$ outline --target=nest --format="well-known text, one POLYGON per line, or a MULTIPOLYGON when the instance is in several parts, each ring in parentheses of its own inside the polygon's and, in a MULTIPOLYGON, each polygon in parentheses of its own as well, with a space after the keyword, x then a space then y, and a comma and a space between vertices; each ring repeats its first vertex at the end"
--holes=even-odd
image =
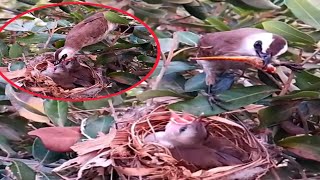
MULTIPOLYGON (((163 130, 170 119, 170 110, 160 107, 129 125, 119 130, 113 130, 108 134, 99 138, 76 144, 72 149, 77 152, 80 158, 92 156, 90 161, 83 164, 78 163, 79 169, 74 171, 81 175, 81 176, 92 173, 92 167, 102 166, 101 163, 108 166, 111 174, 111 170, 116 170, 118 175, 124 179, 221 179, 257 179, 265 174, 273 165, 266 148, 248 131, 241 126, 229 120, 216 116, 208 117, 201 119, 208 123, 207 129, 210 133, 210 135, 225 139, 248 153, 248 160, 244 163, 228 166, 215 167, 208 169, 198 169, 183 161, 179 161, 173 157, 169 149, 158 144, 154 143, 144 143, 144 137, 153 132, 163 130), (97 157, 99 157, 99 161, 96 161, 97 157), (104 160, 101 160, 102 156, 104 160)), ((69 167, 75 168, 75 165, 68 162, 53 171, 61 173, 64 170, 70 173, 69 167)), ((73 162, 79 161, 74 159, 73 162)))
POLYGON ((25 89, 42 95, 60 98, 69 98, 73 99, 78 98, 90 98, 108 94, 106 90, 110 85, 104 77, 103 79, 102 70, 93 68, 83 63, 89 61, 89 58, 83 55, 77 55, 74 59, 67 62, 63 62, 56 66, 53 65, 54 58, 52 53, 46 54, 29 59, 25 68, 19 70, 6 72, 2 71, 3 74, 17 85, 25 89))

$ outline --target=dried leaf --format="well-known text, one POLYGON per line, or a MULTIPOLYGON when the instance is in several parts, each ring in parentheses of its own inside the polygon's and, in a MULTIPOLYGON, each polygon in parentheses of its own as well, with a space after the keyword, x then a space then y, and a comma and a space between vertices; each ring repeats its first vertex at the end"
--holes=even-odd
POLYGON ((73 145, 81 138, 80 127, 44 127, 46 128, 42 128, 31 131, 27 134, 32 135, 39 137, 42 141, 46 148, 52 151, 59 152, 67 152, 72 151, 71 146, 73 145))

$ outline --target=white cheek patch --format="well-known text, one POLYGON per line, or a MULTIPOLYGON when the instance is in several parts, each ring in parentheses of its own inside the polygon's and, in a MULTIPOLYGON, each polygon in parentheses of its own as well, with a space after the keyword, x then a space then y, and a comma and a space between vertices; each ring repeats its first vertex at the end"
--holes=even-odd
POLYGON ((255 42, 259 40, 262 41, 262 52, 265 53, 266 53, 266 51, 269 47, 270 45, 273 41, 273 34, 271 33, 255 33, 257 34, 253 34, 245 38, 244 39, 239 50, 240 51, 244 54, 246 54, 250 55, 255 56, 256 54, 254 47, 255 42))
POLYGON ((67 54, 67 59, 71 58, 75 55, 76 51, 76 50, 73 49, 68 47, 66 47, 60 52, 58 57, 59 57, 60 60, 64 54, 67 54))

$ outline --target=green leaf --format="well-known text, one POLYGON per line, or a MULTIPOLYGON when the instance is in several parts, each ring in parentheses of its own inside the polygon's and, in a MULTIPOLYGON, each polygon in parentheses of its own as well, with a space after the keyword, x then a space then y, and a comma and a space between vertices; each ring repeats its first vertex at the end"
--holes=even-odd
POLYGON ((10 71, 12 71, 19 70, 24 68, 26 64, 25 63, 21 61, 16 61, 18 62, 12 62, 10 65, 10 71))
POLYGON ((0 57, 5 57, 9 55, 9 48, 7 44, 1 39, 0 40, 0 57))
POLYGON ((157 89, 160 90, 172 90, 178 93, 184 93, 184 89, 183 88, 186 81, 184 77, 184 76, 179 73, 172 73, 170 74, 164 75, 159 84, 157 89))
MULTIPOLYGON (((178 72, 182 72, 195 69, 197 67, 186 62, 180 61, 172 61, 168 66, 166 71, 165 74, 168 74, 178 72)), ((163 61, 159 61, 158 65, 154 72, 153 72, 152 76, 157 76, 159 73, 163 65, 163 61)))
POLYGON ((187 81, 184 86, 185 92, 191 92, 201 90, 206 88, 205 77, 206 76, 205 73, 200 73, 198 74, 187 80, 187 81))
POLYGON ((16 31, 14 32, 23 31, 31 31, 32 27, 33 29, 34 24, 35 23, 31 24, 33 26, 30 26, 30 22, 33 22, 31 21, 29 21, 29 23, 26 24, 22 19, 18 19, 14 21, 6 26, 4 29, 8 31, 16 31), (29 24, 29 26, 25 26, 28 24, 29 24))
POLYGON ((180 31, 176 32, 176 33, 178 37, 178 41, 181 43, 192 46, 196 47, 200 38, 200 36, 194 33, 187 31, 180 31))
POLYGON ((14 175, 16 180, 35 180, 36 178, 36 173, 28 166, 22 162, 18 161, 19 160, 14 160, 10 166, 7 168, 9 168, 11 173, 14 175))
POLYGON ((83 104, 84 108, 87 109, 98 109, 106 107, 109 107, 108 100, 110 99, 99 99, 101 100, 88 101, 84 101, 83 104))
POLYGON ((145 2, 151 4, 162 4, 163 2, 163 0, 142 0, 145 2))
POLYGON ((183 6, 188 13, 189 11, 190 15, 191 15, 202 20, 206 19, 206 16, 207 12, 205 8, 201 2, 199 1, 197 1, 193 0, 191 3, 183 4, 183 6))
MULTIPOLYGON (((84 101, 83 104, 84 108, 89 110, 98 109, 106 107, 109 107, 109 102, 107 101, 111 98, 107 98, 108 99, 103 99, 91 101, 84 101)), ((112 99, 112 104, 115 106, 122 104, 124 100, 123 99, 120 94, 119 96, 115 96, 110 99, 112 99)))
POLYGON ((31 95, 24 93, 19 93, 14 90, 11 85, 7 84, 5 90, 5 94, 10 100, 12 104, 15 103, 19 106, 23 107, 24 108, 33 113, 43 116, 46 116, 42 112, 28 104, 28 102, 26 102, 31 96, 31 95))
POLYGON ((160 40, 159 38, 160 48, 162 53, 164 53, 168 52, 173 48, 173 50, 176 50, 178 48, 178 42, 176 47, 173 47, 174 44, 175 44, 173 38, 161 38, 160 40))
MULTIPOLYGON (((17 42, 29 44, 46 43, 49 37, 49 34, 46 34, 43 33, 39 34, 33 34, 26 36, 17 38, 17 42)), ((51 38, 50 41, 50 43, 59 40, 64 40, 66 36, 67 35, 60 34, 56 34, 54 33, 51 38)))
POLYGON ((277 21, 267 21, 262 23, 264 29, 272 33, 274 33, 284 37, 285 38, 289 41, 292 42, 308 44, 314 44, 315 42, 313 38, 309 35, 283 22, 277 21))
POLYGON ((317 29, 320 29, 320 1, 316 0, 285 0, 285 3, 287 7, 291 10, 294 15, 305 23, 310 25, 317 29))
POLYGON ((125 18, 121 16, 117 13, 110 11, 104 13, 105 19, 107 19, 109 21, 113 23, 124 24, 126 25, 129 24, 129 21, 125 18))
POLYGON ((216 29, 220 31, 227 31, 231 30, 231 28, 218 18, 216 17, 210 17, 205 20, 205 21, 209 23, 211 25, 216 29))
POLYGON ((224 112, 224 110, 215 105, 212 108, 208 101, 208 97, 202 96, 203 95, 199 95, 193 99, 171 104, 168 106, 169 108, 174 110, 177 111, 187 112, 194 115, 198 116, 202 115, 207 116, 218 114, 224 112))
POLYGON ((163 1, 175 4, 184 4, 191 3, 195 0, 163 0, 163 1))
POLYGON ((133 74, 126 72, 115 72, 108 74, 108 77, 112 79, 117 82, 128 85, 132 86, 133 85, 139 82, 140 80, 141 79, 137 76, 133 74))
MULTIPOLYGON (((279 90, 266 86, 252 86, 250 87, 238 88, 229 90, 217 95, 217 96, 221 101, 220 106, 223 106, 225 109, 232 110, 254 103, 260 100, 269 96, 279 90)), ((169 108, 179 111, 187 112, 198 116, 202 114, 206 116, 215 115, 226 111, 218 106, 219 105, 214 104, 211 106, 208 101, 208 97, 203 96, 199 94, 197 97, 191 100, 183 101, 169 105, 169 108)))
POLYGON ((99 132, 101 132, 105 134, 109 133, 110 128, 112 127, 115 122, 113 117, 109 116, 97 116, 95 115, 90 117, 86 120, 86 124, 84 129, 84 133, 92 138, 96 138, 97 137, 99 132))
POLYGON ((22 57, 23 51, 23 47, 18 44, 19 43, 14 43, 10 48, 9 53, 9 57, 11 58, 15 58, 22 57))
POLYGON ((256 8, 263 9, 280 9, 280 7, 274 4, 269 0, 240 0, 245 3, 246 3, 246 4, 256 8))
POLYGON ((159 19, 164 18, 167 13, 165 10, 151 8, 143 7, 139 7, 130 5, 130 9, 131 7, 134 12, 135 12, 135 16, 139 17, 140 19, 144 19, 145 17, 159 19))
POLYGON ((148 40, 152 40, 153 38, 154 37, 150 37, 150 33, 146 27, 137 25, 138 26, 135 26, 133 31, 132 34, 137 37, 143 39, 148 40))
POLYGON ((137 59, 140 61, 147 63, 155 64, 156 59, 153 57, 148 56, 144 55, 141 55, 137 56, 137 59))
POLYGON ((177 93, 173 91, 169 90, 148 90, 141 94, 137 95, 138 100, 140 101, 144 101, 148 99, 159 97, 165 97, 169 96, 172 97, 187 98, 191 98, 191 97, 177 93))
POLYGON ((316 136, 302 135, 303 136, 298 136, 290 137, 283 139, 277 142, 277 145, 284 147, 287 150, 297 155, 306 159, 309 159, 314 160, 319 162, 320 160, 320 136, 316 136))
POLYGON ((17 154, 10 146, 7 140, 4 136, 0 135, 0 150, 8 155, 6 156, 9 157, 10 157, 17 154))
POLYGON ((316 76, 311 73, 307 71, 302 71, 298 72, 295 72, 296 80, 295 78, 296 82, 295 85, 299 87, 300 89, 304 89, 310 87, 310 85, 320 82, 320 77, 316 76))
POLYGON ((46 114, 55 125, 61 127, 65 127, 68 122, 68 117, 67 119, 68 111, 68 103, 63 101, 49 100, 45 100, 44 103, 44 109, 46 114))
POLYGON ((274 97, 272 100, 275 101, 288 101, 305 100, 311 100, 320 99, 320 92, 312 91, 295 91, 288 95, 274 97))
POLYGON ((44 164, 49 164, 57 161, 63 157, 64 157, 64 154, 48 150, 43 144, 40 138, 36 138, 32 146, 32 154, 35 159, 43 163, 44 164))
POLYGON ((289 117, 291 117, 293 112, 295 111, 295 104, 290 104, 286 105, 280 104, 282 105, 276 105, 267 107, 258 111, 259 120, 260 120, 259 128, 265 128, 270 126, 275 125, 283 121, 285 121, 289 119, 289 117))

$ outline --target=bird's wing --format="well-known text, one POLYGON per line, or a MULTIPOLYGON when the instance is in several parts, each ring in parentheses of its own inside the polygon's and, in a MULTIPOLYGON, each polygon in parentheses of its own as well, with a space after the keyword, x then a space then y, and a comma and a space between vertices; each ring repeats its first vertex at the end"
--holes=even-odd
POLYGON ((237 30, 221 32, 209 33, 202 36, 199 42, 199 56, 217 56, 221 55, 228 56, 234 56, 241 55, 236 50, 241 47, 239 47, 244 38, 255 33, 262 33, 267 31, 263 31, 265 30, 254 28, 242 28, 237 30))
POLYGON ((66 46, 71 47, 77 49, 81 49, 82 47, 97 43, 103 39, 105 34, 108 29, 108 23, 106 19, 104 17, 103 13, 97 13, 87 18, 76 25, 70 30, 66 38, 65 45, 66 46))
POLYGON ((232 55, 232 53, 235 49, 236 47, 235 46, 236 44, 240 44, 243 38, 236 34, 231 33, 227 32, 223 32, 226 34, 222 34, 218 32, 216 33, 212 33, 202 36, 199 42, 199 56, 214 56, 225 55, 229 54, 232 55))

